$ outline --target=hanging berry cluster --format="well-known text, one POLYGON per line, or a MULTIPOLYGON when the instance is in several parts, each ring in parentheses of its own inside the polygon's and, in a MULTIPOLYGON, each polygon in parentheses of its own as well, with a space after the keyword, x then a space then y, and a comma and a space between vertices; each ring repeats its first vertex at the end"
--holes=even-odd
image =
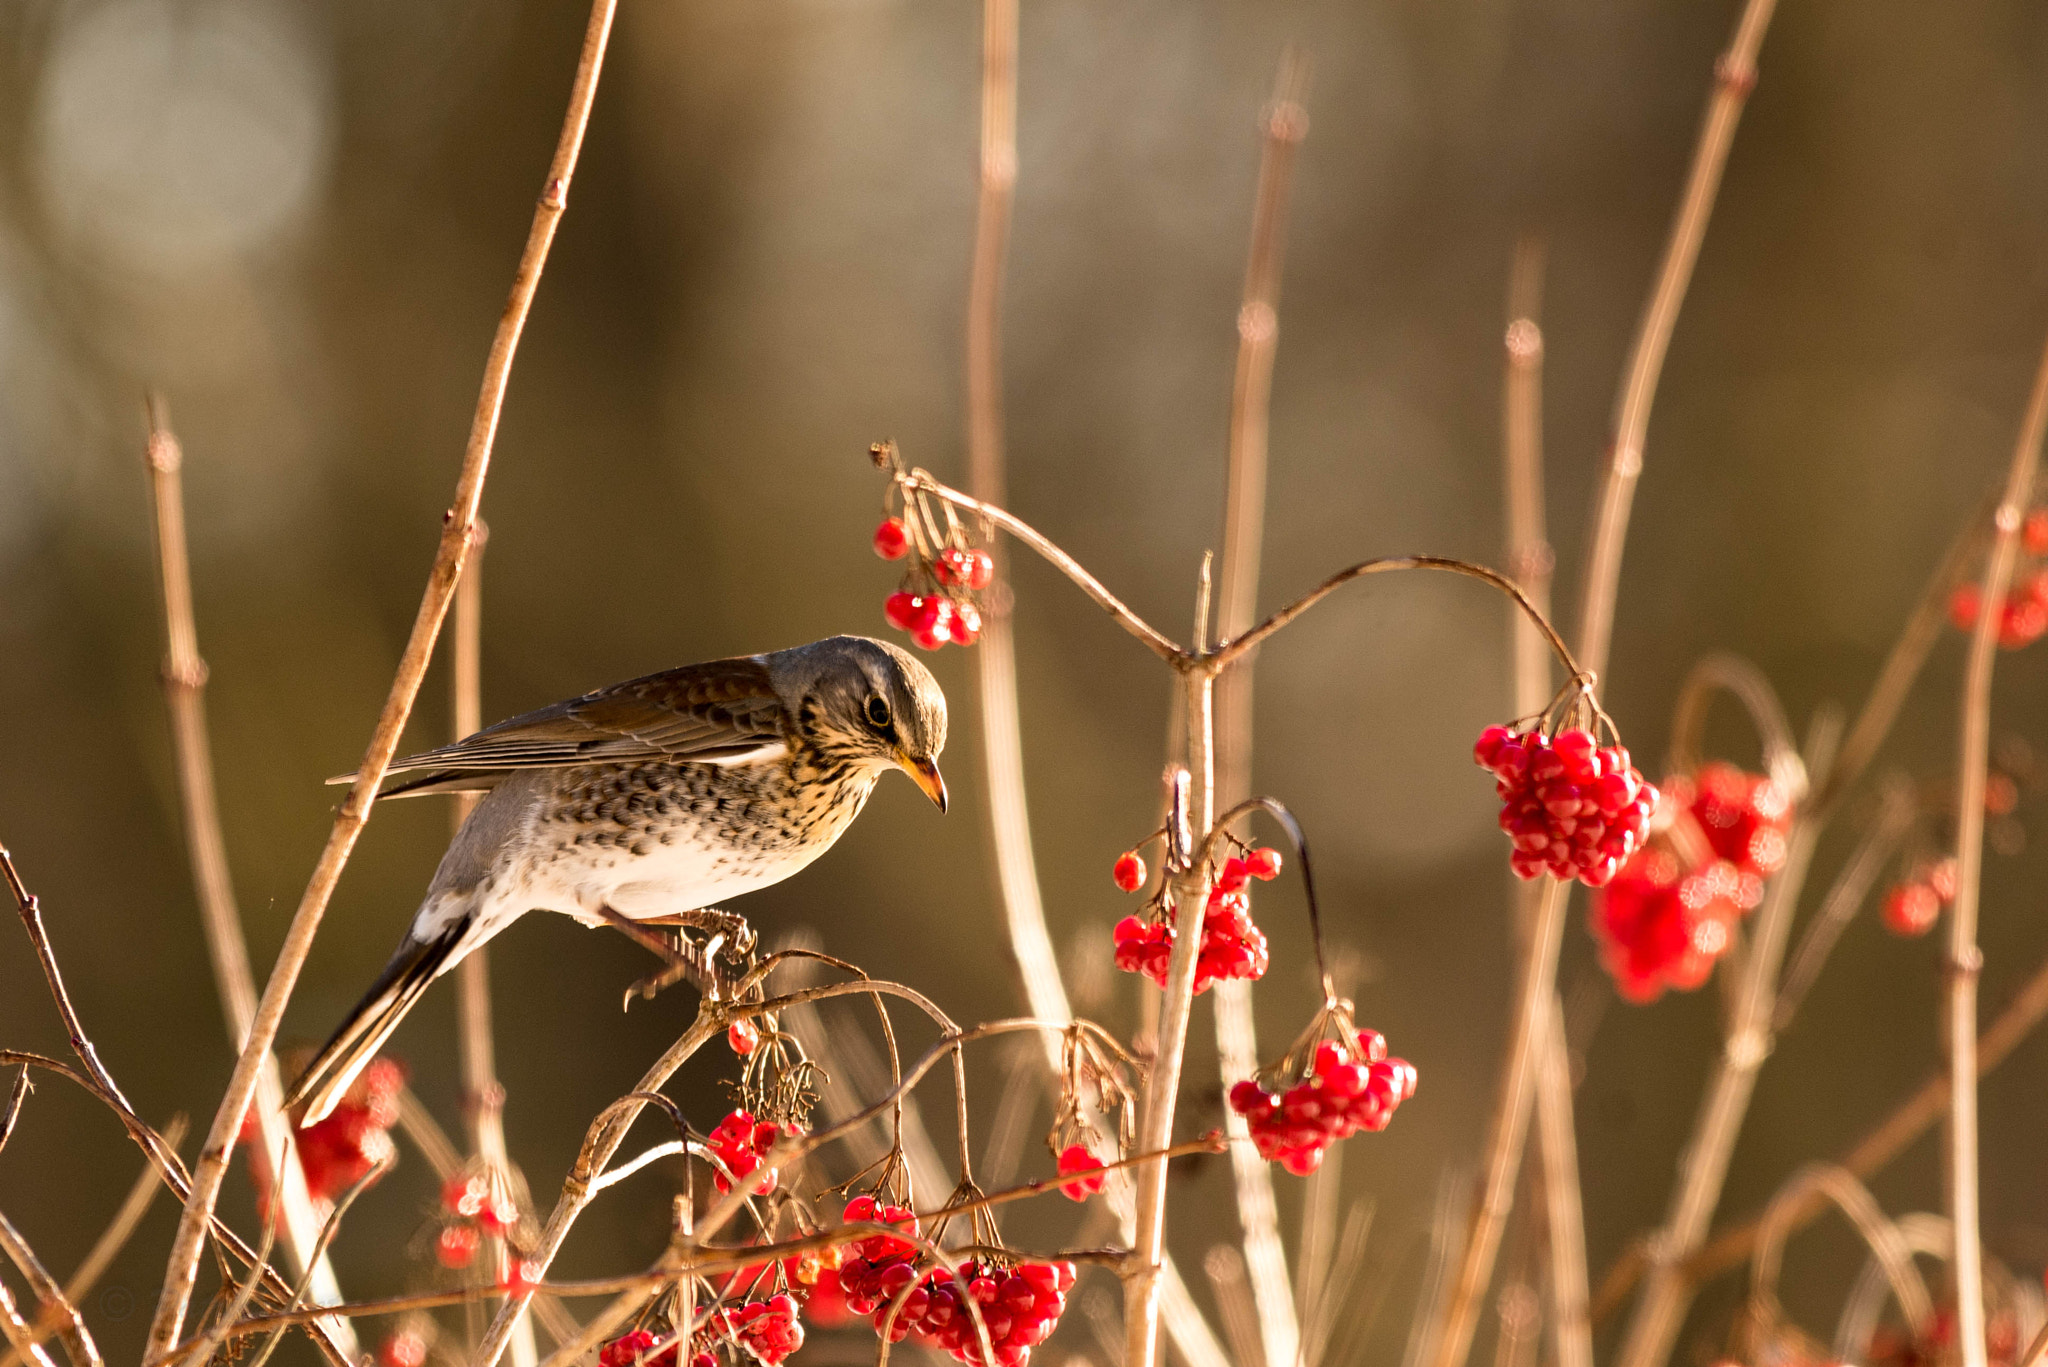
POLYGON ((1761 902, 1764 881, 1784 866, 1793 805, 1783 783, 1714 761, 1692 774, 1667 777, 1656 830, 1648 847, 1636 854, 1593 902, 1589 914, 1603 963, 1624 999, 1641 1004, 1656 1000, 1666 990, 1691 991, 1704 983, 1721 955, 1734 943, 1736 925, 1761 902))
MULTIPOLYGON (((2022 561, 2015 569, 2010 586, 1998 608, 1998 643, 2006 650, 2021 649, 2048 634, 2048 566, 2042 562, 2048 557, 2048 507, 2037 507, 2028 513, 2021 530, 2022 561)), ((1950 621, 1960 632, 1973 632, 1982 613, 1982 590, 1978 583, 1966 580, 1951 591, 1948 606, 1950 621)))
POLYGON ((1231 1109, 1244 1118, 1260 1156, 1299 1176, 1317 1170, 1330 1144, 1363 1130, 1385 1130, 1398 1106, 1413 1095, 1418 1073, 1407 1061, 1387 1056, 1385 1039, 1376 1030, 1360 1030, 1352 1023, 1349 1003, 1332 999, 1281 1061, 1230 1088, 1231 1109))
POLYGON ((379 1345, 376 1355, 377 1367, 424 1367, 435 1326, 429 1317, 415 1316, 409 1318, 385 1337, 379 1345))
MULTIPOLYGON (((932 1268, 906 1296, 888 1333, 893 1342, 912 1334, 970 1367, 988 1367, 972 1318, 961 1297, 959 1283, 964 1281, 988 1334, 995 1367, 1024 1367, 1033 1348, 1050 1337, 1064 1311, 1067 1294, 1075 1283, 1076 1269, 1070 1262, 1042 1263, 1019 1261, 1008 1267, 978 1257, 961 1262, 955 1270, 932 1268)), ((879 1325, 887 1313, 887 1306, 877 1317, 879 1325)))
MULTIPOLYGON (((388 1132, 399 1117, 399 1095, 406 1081, 406 1068, 394 1059, 373 1058, 331 1112, 319 1122, 296 1131, 295 1140, 308 1191, 316 1201, 331 1201, 380 1166, 396 1158, 396 1146, 388 1132)), ((271 1198, 270 1176, 262 1162, 251 1162, 251 1178, 261 1205, 267 1206, 271 1198)), ((253 1113, 245 1117, 240 1136, 242 1143, 258 1144, 259 1130, 253 1113)))
MULTIPOLYGON (((725 1116, 709 1136, 707 1147, 718 1160, 713 1182, 721 1193, 731 1190, 734 1185, 746 1179, 762 1166, 769 1151, 784 1134, 801 1135, 801 1128, 791 1124, 757 1120, 752 1113, 744 1109, 736 1109, 725 1116)), ((771 1171, 756 1189, 758 1195, 773 1193, 778 1183, 778 1174, 771 1171)))
POLYGON ((1952 856, 1914 865, 1902 880, 1888 890, 1882 905, 1882 920, 1887 929, 1898 936, 1913 937, 1925 934, 1936 924, 1943 908, 1953 901, 1956 893, 1956 862, 1952 856))
POLYGON ((1089 1025, 1078 1021, 1069 1024, 1062 1036, 1062 1083, 1059 1101, 1047 1138, 1047 1147, 1054 1156, 1059 1175, 1093 1173, 1060 1185, 1062 1194, 1079 1203, 1103 1191, 1106 1175, 1095 1171, 1131 1148, 1135 1130, 1136 1095, 1089 1025), (1092 1121, 1091 1112, 1117 1117, 1116 1139, 1106 1139, 1092 1121))
POLYGON ((874 462, 895 475, 885 499, 885 516, 873 535, 873 550, 885 560, 907 562, 898 590, 885 600, 885 617, 892 626, 908 633, 918 647, 933 651, 949 643, 968 647, 978 640, 982 623, 982 594, 993 585, 995 566, 990 552, 975 544, 950 503, 929 498, 911 482, 892 444, 872 447, 874 462))
MULTIPOLYGON (((838 1283, 849 1309, 856 1315, 874 1315, 891 1297, 916 1280, 915 1265, 917 1246, 906 1240, 878 1234, 850 1243, 838 1271, 838 1283)), ((847 1223, 870 1222, 902 1227, 913 1236, 919 1233, 918 1221, 910 1209, 863 1195, 849 1201, 843 1214, 847 1223)))
POLYGON ((1503 803, 1498 823, 1513 843, 1510 865, 1517 876, 1532 880, 1545 872, 1560 880, 1575 878, 1595 889, 1607 884, 1644 841, 1659 792, 1633 766, 1610 721, 1593 700, 1589 686, 1576 680, 1539 716, 1523 726, 1488 726, 1474 744, 1475 761, 1496 775, 1496 790, 1503 803), (1604 729, 1616 743, 1602 748, 1591 728, 1604 729))
POLYGON ((472 1262, 485 1237, 508 1238, 519 1224, 519 1207, 505 1178, 495 1176, 481 1164, 473 1164, 444 1183, 440 1212, 443 1222, 435 1240, 435 1255, 444 1268, 463 1269, 472 1262))
POLYGON ((715 1331, 736 1341, 748 1354, 771 1367, 776 1367, 804 1345, 804 1333, 796 1300, 787 1293, 779 1293, 762 1300, 749 1300, 735 1307, 719 1311, 711 1321, 715 1331))
MULTIPOLYGON (((1277 878, 1282 862, 1278 851, 1264 847, 1252 849, 1239 843, 1240 854, 1227 858, 1213 876, 1204 912, 1194 991, 1205 992, 1216 980, 1262 978, 1270 964, 1266 936, 1250 919, 1249 881, 1277 878)), ((1177 935, 1177 910, 1170 900, 1167 880, 1162 879, 1144 917, 1126 916, 1113 930, 1114 959, 1119 970, 1144 974, 1164 988, 1177 935)), ((1135 849, 1120 856, 1113 868, 1113 879, 1124 892, 1140 891, 1148 877, 1143 860, 1135 849)))

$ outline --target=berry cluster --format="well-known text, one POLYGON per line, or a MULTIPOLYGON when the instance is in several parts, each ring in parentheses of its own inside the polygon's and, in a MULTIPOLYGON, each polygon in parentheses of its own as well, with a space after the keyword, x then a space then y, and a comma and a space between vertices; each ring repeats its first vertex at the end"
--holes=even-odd
MULTIPOLYGON (((315 1200, 332 1200, 379 1166, 395 1157, 396 1145, 387 1133, 399 1118, 398 1096, 405 1083, 406 1069, 395 1060, 380 1057, 369 1063, 330 1114, 317 1123, 297 1130, 295 1140, 308 1191, 315 1200)), ((261 1205, 269 1205, 271 1188, 270 1175, 261 1160, 251 1162, 251 1176, 261 1205)), ((256 1145, 260 1131, 253 1113, 244 1118, 240 1141, 256 1145)))
POLYGON ((1546 872, 1561 881, 1575 877, 1595 889, 1608 883, 1646 839, 1650 817, 1660 793, 1632 765, 1627 751, 1619 746, 1600 748, 1592 733, 1574 726, 1547 737, 1539 727, 1519 733, 1501 725, 1484 730, 1473 748, 1476 761, 1497 776, 1497 792, 1503 803, 1499 823, 1514 845, 1510 866, 1519 877, 1530 880, 1546 872))
MULTIPOLYGON (((872 540, 877 554, 891 561, 912 558, 914 562, 898 591, 885 600, 885 616, 892 626, 909 633, 920 648, 933 651, 950 642, 964 646, 975 644, 981 628, 981 611, 973 596, 989 588, 994 579, 994 562, 988 551, 966 545, 963 530, 952 525, 947 540, 934 552, 927 553, 927 537, 916 535, 902 517, 889 516, 878 527, 872 540)), ((928 534, 936 531, 936 523, 925 528, 928 534)))
POLYGON ((441 1199, 442 1214, 447 1218, 435 1240, 436 1259, 446 1268, 457 1269, 468 1267, 486 1235, 504 1238, 516 1228, 519 1218, 518 1206, 501 1183, 494 1183, 487 1171, 473 1170, 453 1175, 444 1186, 441 1199))
MULTIPOLYGON (((776 1140, 785 1133, 798 1134, 795 1127, 760 1121, 745 1109, 736 1109, 725 1116, 709 1137, 708 1146, 724 1168, 714 1172, 714 1180, 719 1192, 729 1191, 735 1183, 745 1179, 760 1167, 776 1140)), ((770 1172, 757 1189, 757 1195, 767 1195, 777 1188, 778 1174, 770 1172)))
MULTIPOLYGON (((678 1359, 677 1342, 671 1338, 665 1343, 649 1330, 639 1329, 607 1341, 600 1346, 598 1357, 599 1367, 669 1367, 675 1367, 678 1359), (658 1343, 662 1345, 659 1352, 653 1351, 658 1343)), ((692 1367, 715 1367, 716 1359, 711 1353, 699 1353, 692 1358, 692 1367)))
MULTIPOLYGON (((1020 1262, 1010 1269, 973 1259, 960 1265, 956 1274, 940 1267, 929 1270, 906 1296, 888 1333, 894 1342, 912 1333, 970 1367, 988 1367, 973 1321, 961 1298, 959 1282, 965 1282, 987 1331, 996 1367, 1023 1367, 1033 1347, 1049 1338, 1056 1326, 1076 1277, 1073 1264, 1020 1262)), ((878 1331, 888 1315, 886 1305, 876 1316, 878 1331)), ((896 1288, 899 1293, 910 1281, 903 1281, 896 1288)))
MULTIPOLYGON (((905 1240, 877 1234, 846 1245, 848 1255, 839 1267, 837 1281, 852 1314, 872 1315, 891 1297, 915 1280, 916 1245, 905 1240)), ((872 1222, 904 1227, 912 1234, 919 1232, 915 1213, 904 1207, 879 1203, 871 1196, 857 1196, 847 1204, 843 1217, 849 1222, 872 1222)))
POLYGON ((1956 862, 1951 857, 1914 867, 1905 879, 1888 890, 1882 905, 1882 920, 1887 929, 1899 936, 1919 936, 1930 930, 1938 920, 1942 909, 1954 900, 1956 889, 1956 862))
MULTIPOLYGON (((2026 516, 2021 533, 2022 548, 2029 562, 2016 571, 2005 597, 1998 609, 1998 644, 2009 651, 2022 648, 2048 634, 2048 567, 2038 563, 2048 555, 2048 508, 2035 508, 2026 516)), ((1955 586, 1950 595, 1948 609, 1951 622, 1960 631, 1973 632, 1982 614, 1982 589, 1975 581, 1965 581, 1955 586)))
POLYGON ((1787 854, 1787 837, 1792 817, 1792 803, 1783 786, 1769 777, 1753 774, 1721 761, 1703 764, 1691 781, 1669 780, 1666 786, 1692 816, 1713 853, 1744 871, 1765 878, 1781 870, 1787 854))
MULTIPOLYGON (((1102 1163, 1086 1145, 1077 1143, 1066 1146, 1057 1156, 1057 1169, 1062 1176, 1087 1171, 1101 1167, 1102 1163)), ((1064 1183, 1059 1188, 1062 1194, 1078 1203, 1104 1190, 1105 1174, 1096 1173, 1091 1176, 1064 1183)))
POLYGON ((1655 1000, 1667 989, 1689 991, 1703 985, 1717 960, 1733 942, 1735 924, 1761 900, 1761 880, 1723 859, 1687 872, 1674 852, 1660 843, 1635 855, 1593 901, 1590 918, 1602 962, 1623 998, 1642 1005, 1655 1000))
POLYGON ((1668 778, 1661 817, 1670 827, 1629 860, 1591 905, 1591 923, 1603 963, 1624 999, 1641 1004, 1656 1000, 1665 990, 1692 991, 1704 983, 1720 956, 1733 944, 1738 921, 1761 902, 1764 880, 1784 866, 1792 800, 1780 783, 1719 761, 1702 765, 1695 775, 1668 778))
POLYGON ((1405 1060, 1387 1057, 1385 1039, 1375 1030, 1358 1030, 1349 1045, 1325 1038, 1315 1045, 1306 1074, 1283 1088, 1268 1089, 1257 1077, 1237 1082, 1229 1092, 1230 1107, 1245 1118, 1261 1158, 1278 1162, 1293 1175, 1307 1175, 1319 1167, 1328 1146, 1361 1130, 1385 1130, 1398 1106, 1414 1094, 1417 1070, 1405 1060))
MULTIPOLYGON (((1228 858, 1211 884, 1202 924, 1203 939, 1198 952, 1194 992, 1201 993, 1219 979, 1261 979, 1270 963, 1266 938, 1250 918, 1248 885, 1251 878, 1269 881, 1280 871, 1281 858, 1276 850, 1261 848, 1248 851, 1245 856, 1228 858)), ((1124 918, 1113 929, 1115 963, 1122 971, 1143 973, 1164 988, 1176 939, 1175 910, 1161 902, 1157 919, 1124 918)), ((1119 886, 1133 891, 1143 883, 1143 864, 1132 851, 1118 859, 1114 874, 1119 886), (1138 865, 1134 880, 1127 864, 1138 865)))
POLYGON ((804 1333, 797 1303, 789 1294, 776 1294, 765 1300, 751 1300, 719 1313, 714 1322, 722 1332, 731 1335, 754 1357, 771 1367, 776 1367, 803 1345, 804 1333))

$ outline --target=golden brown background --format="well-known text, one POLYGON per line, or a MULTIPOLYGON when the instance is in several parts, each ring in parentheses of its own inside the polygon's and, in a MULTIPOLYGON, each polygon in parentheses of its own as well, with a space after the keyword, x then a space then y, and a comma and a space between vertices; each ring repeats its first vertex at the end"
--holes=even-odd
MULTIPOLYGON (((209 1115, 230 1066, 184 862, 157 671, 162 650, 141 450, 143 388, 162 387, 186 444, 198 605, 227 830, 255 961, 267 967, 328 825, 328 776, 356 762, 412 616, 494 325, 554 136, 584 16, 579 4, 467 0, 14 0, 0 8, 0 833, 41 895, 85 1020, 144 1116, 209 1115)), ((1499 341, 1511 244, 1531 231, 1549 243, 1547 437, 1561 604, 1570 604, 1614 386, 1734 6, 1695 0, 1029 0, 1023 5, 1019 183, 1006 326, 1012 504, 1161 624, 1184 625, 1200 552, 1217 541, 1234 317, 1258 154, 1256 116, 1287 44, 1313 59, 1312 130, 1299 162, 1274 396, 1267 605, 1366 554, 1424 551, 1497 561, 1499 341)), ((865 550, 879 490, 863 450, 885 435, 943 476, 962 476, 961 341, 976 150, 979 7, 959 0, 633 0, 625 6, 571 205, 519 359, 490 486, 484 684, 487 718, 672 664, 882 627, 892 574, 865 550)), ((1799 726, 1828 698, 1854 705, 1940 548, 2003 462, 2048 313, 2048 14, 2020 0, 1785 2, 1770 37, 1656 411, 1624 580, 1607 701, 1645 760, 1659 757, 1675 686, 1701 652, 1738 650, 1771 673, 1799 726)), ((1256 786, 1293 804, 1317 842, 1334 936, 1350 958, 1361 1015, 1421 1067, 1421 1091, 1387 1134, 1349 1142, 1345 1183, 1379 1207, 1360 1295, 1385 1303, 1338 1362, 1393 1362, 1402 1348, 1440 1174, 1475 1161, 1509 1001, 1505 853, 1469 738, 1510 709, 1501 606, 1470 583, 1373 580, 1296 627, 1261 660, 1256 786)), ((1123 902, 1105 876, 1112 856, 1152 822, 1167 690, 1157 664, 1042 566, 1015 568, 1029 778, 1050 918, 1093 1008, 1128 1029, 1136 990, 1098 969, 1123 902)), ((771 935, 796 926, 971 1019, 1021 1010, 994 899, 965 654, 933 661, 955 704, 950 818, 893 779, 829 858, 744 906, 771 935)), ((1936 1063, 1936 943, 1894 940, 1863 919, 1765 1071, 1721 1210, 1751 1210, 1799 1161, 1840 1149, 1936 1063)), ((620 1016, 616 993, 647 961, 623 941, 536 916, 499 941, 495 963, 512 1152, 542 1190, 556 1184, 585 1124, 681 1026, 687 989, 620 1016)), ((1594 1274, 1659 1215, 1716 1037, 1712 990, 1601 1016, 1578 1106, 1594 1274)), ((445 838, 446 809, 424 801, 379 812, 338 894, 285 1029, 302 1043, 324 1036, 394 944, 445 838)), ((138 1165, 111 1121, 49 1081, 0 1160, 0 1204, 62 1272, 87 1248, 138 1165)), ((2048 1042, 2031 1041, 1985 1088, 1985 1212, 1991 1251, 2029 1278, 2048 1260, 2048 1042)), ((359 1205, 336 1254, 352 1295, 395 1293, 423 1274, 405 1252, 434 1196, 415 1157, 359 1205)), ((1983 927, 1987 1014, 2046 953, 2040 843, 1989 864, 1983 927)), ((561 1265, 572 1276, 639 1266, 664 1238, 667 1189, 651 1178, 595 1207, 561 1265)), ((1260 895, 1276 966, 1257 994, 1264 1038, 1286 1039, 1312 1004, 1297 884, 1260 895)), ((172 1225, 161 1204, 88 1310, 112 1353, 136 1353, 172 1225)), ((1907 711, 1890 756, 1928 780, 1951 766, 1960 647, 1948 640, 1907 711)), ((1823 1334, 1860 1255, 1832 1228, 1793 1245, 1787 1304, 1823 1334)), ((454 1126, 453 987, 443 986, 398 1037, 421 1094, 454 1126)), ((63 1051, 26 946, 0 928, 0 1041, 63 1051)), ((1221 1164, 1187 1179, 1174 1242, 1188 1263, 1233 1229, 1221 1164)), ((2048 744, 2040 649, 1999 659, 1999 727, 2048 744)), ((1893 1212, 1939 1206, 1937 1145, 1926 1139, 1876 1187, 1893 1212)), ((1696 1309, 1679 1362, 1717 1346, 1731 1303, 1725 1282, 1696 1309)), ((436 672, 407 745, 446 738, 446 680, 436 672)), ((1067 1209, 1012 1217, 1013 1237, 1043 1246, 1070 1228, 1067 1209)), ((1561 981, 1598 974, 1576 910, 1561 981)), ((677 1085, 699 1111, 717 1104, 708 1062, 677 1085)), ((1042 1356, 1100 1351, 1076 1326, 1042 1356)), ((984 1116, 1004 1076, 994 1053, 981 1071, 984 1116)), ((1202 1010, 1194 1079, 1213 1079, 1202 1010)))

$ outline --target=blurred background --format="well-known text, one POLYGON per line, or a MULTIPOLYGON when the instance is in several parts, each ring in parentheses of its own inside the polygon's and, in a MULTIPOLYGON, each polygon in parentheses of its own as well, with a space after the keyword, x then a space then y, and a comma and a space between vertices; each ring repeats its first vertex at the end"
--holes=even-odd
MULTIPOLYGON (((232 866, 259 975, 275 955, 337 800, 320 780, 357 762, 418 602, 490 340, 553 143, 586 12, 567 0, 15 0, 0 11, 0 830, 40 895, 85 1021, 143 1116, 209 1118, 231 1063, 185 864, 161 688, 162 631, 142 452, 144 388, 161 388, 185 445, 199 624, 232 866)), ((1262 104, 1288 44, 1314 63, 1280 314, 1265 605, 1365 555, 1424 551, 1498 562, 1500 337, 1513 242, 1545 240, 1549 494, 1566 633, 1614 390, 1735 4, 1518 0, 1027 0, 1022 15, 1020 166, 1005 329, 1012 504, 1160 625, 1184 631, 1201 551, 1219 541, 1225 421, 1262 104)), ((883 627, 894 574, 866 550, 881 491, 865 447, 886 436, 943 477, 964 479, 961 347, 976 165, 980 6, 900 0, 631 0, 623 8, 573 197, 519 357, 486 500, 484 703, 492 720, 658 667, 883 627)), ((1647 770, 1660 761, 1676 686, 1705 651, 1744 653, 1773 678, 1799 728, 1829 699, 1854 707, 1940 552, 2005 462, 2048 316, 2048 15, 2018 0, 1784 6, 1768 39, 1652 424, 1605 697, 1647 770)), ((1332 1362, 1394 1361, 1421 1289, 1437 1192, 1476 1163, 1511 998, 1506 855, 1470 738, 1511 711, 1503 606, 1472 583, 1401 577, 1347 590, 1262 655, 1255 782, 1303 817, 1359 1014, 1421 1068, 1421 1092, 1389 1131, 1345 1146, 1345 1195, 1377 1203, 1352 1333, 1332 1362)), ((1153 824, 1168 688, 1158 664, 1037 562, 1014 569, 1028 775, 1048 912, 1081 1005, 1128 1032, 1138 991, 1108 968, 1112 857, 1153 824)), ((772 939, 808 926, 827 950, 919 986, 965 1020, 1021 1010, 994 891, 967 653, 932 660, 955 705, 949 818, 893 778, 827 859, 743 907, 772 939)), ((1863 916, 1764 1071, 1720 1210, 1751 1212, 1800 1162, 1844 1148, 1937 1064, 1938 939, 1895 940, 1863 916)), ((554 1191, 587 1123, 688 1021, 689 988, 619 1014, 618 992, 650 963, 622 939, 535 916, 493 946, 510 1148, 539 1192, 554 1191)), ((1712 990, 1588 1011, 1578 1121, 1594 1277, 1659 1217, 1718 1037, 1712 990)), ((322 1039, 396 943, 446 839, 447 810, 429 800, 379 810, 340 888, 285 1026, 299 1044, 322 1039)), ((138 1165, 108 1116, 48 1081, 0 1161, 0 1203, 62 1276, 90 1246, 138 1165)), ((1984 1088, 1986 1239, 2027 1280, 2048 1260, 2048 1039, 2025 1043, 1984 1088)), ((411 1153, 352 1215, 335 1262, 357 1298, 431 1283, 432 1173, 411 1153)), ((1987 870, 1985 1015, 2048 955, 2040 895, 2048 858, 2024 801, 1987 870)), ((638 1268, 662 1246, 675 1173, 655 1171, 591 1209, 560 1266, 571 1277, 638 1268)), ((1952 768, 1962 638, 1947 634, 1880 764, 1937 784, 1952 768)), ((1260 893, 1275 966, 1256 996, 1270 1052, 1315 1005, 1298 883, 1260 893)), ((173 1223, 161 1202, 87 1310, 112 1355, 137 1354, 173 1223)), ((419 1094, 452 1130, 460 1124, 451 984, 397 1038, 419 1094)), ((1787 1307, 1824 1336, 1862 1254, 1827 1226, 1792 1245, 1787 1307)), ((25 944, 0 932, 0 1043, 65 1052, 25 944)), ((1189 1164, 1172 1239, 1187 1268, 1234 1229, 1224 1164, 1189 1164)), ((2041 650, 2000 656, 1998 730, 2048 743, 2041 650)), ((1888 1211, 1941 1208, 1939 1145, 1929 1136, 1874 1184, 1888 1211)), ((1726 1279, 1699 1300, 1676 1360, 1701 1361, 1722 1343, 1735 1298, 1726 1279)), ((1576 906, 1560 981, 1583 1004, 1611 999, 1576 906)), ((1217 1111, 1207 1006, 1198 1009, 1187 1126, 1217 1111)), ((1065 1205, 1006 1217, 1013 1239, 1051 1248, 1076 1228, 1065 1205)), ((723 1055, 694 1064, 673 1089, 696 1116, 720 1107, 723 1055)), ((405 748, 447 738, 447 677, 436 668, 405 748)), ((1081 1314, 1044 1357, 1107 1359, 1081 1314)), ((996 1049, 976 1071, 983 1116, 1012 1074, 996 1049)), ((1723 716, 1712 748, 1753 765, 1755 742, 1723 716)), ((1821 848, 1816 890, 1856 834, 1851 819, 1821 848)), ((253 1231, 254 1203, 237 1175, 226 1210, 253 1231)), ((1300 1183, 1278 1178, 1291 1230, 1300 1183)))

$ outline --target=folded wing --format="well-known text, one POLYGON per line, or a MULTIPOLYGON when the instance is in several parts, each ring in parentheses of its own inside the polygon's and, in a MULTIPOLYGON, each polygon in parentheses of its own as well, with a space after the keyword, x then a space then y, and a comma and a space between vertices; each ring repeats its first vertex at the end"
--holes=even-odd
MULTIPOLYGON (((497 723, 455 743, 392 762, 380 797, 487 790, 517 770, 650 760, 684 763, 732 764, 770 758, 786 749, 784 711, 758 658, 745 657, 683 667, 621 683, 497 723)), ((333 784, 354 782, 352 773, 328 780, 333 784)))

